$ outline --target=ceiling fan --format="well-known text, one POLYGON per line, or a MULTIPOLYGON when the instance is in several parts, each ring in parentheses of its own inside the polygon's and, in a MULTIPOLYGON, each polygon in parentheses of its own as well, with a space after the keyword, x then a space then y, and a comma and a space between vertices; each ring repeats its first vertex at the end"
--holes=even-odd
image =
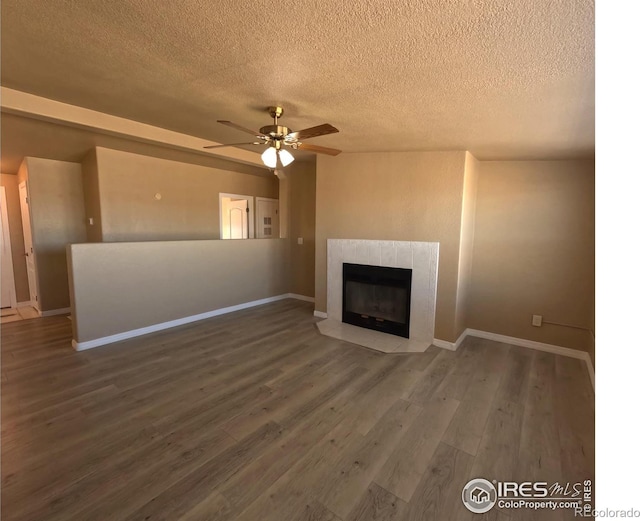
POLYGON ((226 120, 217 120, 217 122, 253 135, 258 141, 220 145, 211 145, 203 147, 209 149, 229 146, 252 145, 268 145, 267 149, 261 155, 264 165, 270 168, 276 168, 279 162, 284 167, 294 161, 294 156, 284 147, 289 147, 295 150, 301 150, 335 156, 339 154, 341 150, 303 143, 303 140, 339 132, 336 128, 327 123, 298 131, 293 131, 287 127, 277 124, 285 109, 279 106, 268 107, 268 112, 274 120, 273 124, 262 127, 259 131, 255 131, 226 120))

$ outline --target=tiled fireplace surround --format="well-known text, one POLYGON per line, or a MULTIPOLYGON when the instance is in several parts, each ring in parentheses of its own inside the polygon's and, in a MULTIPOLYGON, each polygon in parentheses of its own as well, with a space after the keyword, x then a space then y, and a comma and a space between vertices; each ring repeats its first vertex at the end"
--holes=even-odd
POLYGON ((436 291, 439 251, 439 243, 427 242, 327 239, 327 319, 316 324, 320 331, 324 335, 365 346, 383 352, 424 352, 433 341, 434 335, 436 291), (410 330, 409 339, 342 323, 342 263, 348 263, 412 269, 410 330))

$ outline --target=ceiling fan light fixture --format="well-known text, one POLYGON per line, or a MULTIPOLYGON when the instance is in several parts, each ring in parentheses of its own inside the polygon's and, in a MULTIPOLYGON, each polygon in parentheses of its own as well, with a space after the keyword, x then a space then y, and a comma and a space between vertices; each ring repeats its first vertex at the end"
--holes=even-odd
POLYGON ((262 160, 265 165, 270 168, 275 168, 277 164, 277 154, 276 149, 272 147, 268 147, 261 155, 262 160))
POLYGON ((284 149, 280 149, 279 153, 280 160, 285 168, 287 166, 294 161, 294 157, 291 153, 284 149))
POLYGON ((283 145, 298 150, 335 156, 342 151, 326 147, 311 145, 301 142, 307 139, 337 133, 338 129, 327 123, 292 132, 288 127, 279 124, 278 119, 283 115, 283 108, 278 106, 268 107, 269 114, 274 118, 273 124, 262 127, 258 132, 227 120, 216 120, 220 123, 240 131, 250 134, 259 140, 248 143, 222 144, 206 145, 204 149, 214 149, 227 146, 254 145, 267 145, 268 147, 261 155, 263 164, 270 169, 275 169, 279 161, 283 168, 292 163, 295 159, 293 155, 284 149, 283 145))

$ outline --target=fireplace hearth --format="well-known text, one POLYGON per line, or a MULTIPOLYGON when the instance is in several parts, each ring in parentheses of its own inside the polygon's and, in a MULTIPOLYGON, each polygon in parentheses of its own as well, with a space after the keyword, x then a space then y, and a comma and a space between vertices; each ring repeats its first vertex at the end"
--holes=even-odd
POLYGON ((411 287, 412 269, 343 263, 343 285, 342 322, 373 330, 408 338, 410 329, 411 287))

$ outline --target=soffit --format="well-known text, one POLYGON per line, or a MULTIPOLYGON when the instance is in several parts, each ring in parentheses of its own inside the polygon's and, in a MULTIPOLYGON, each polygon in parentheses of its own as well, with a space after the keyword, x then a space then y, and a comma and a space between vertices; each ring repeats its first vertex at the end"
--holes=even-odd
POLYGON ((74 162, 81 162, 89 151, 97 147, 102 147, 212 168, 259 176, 273 176, 271 172, 263 168, 210 156, 191 152, 157 144, 152 144, 93 131, 10 114, 3 114, 1 119, 0 142, 2 173, 16 174, 24 157, 35 157, 74 162))

